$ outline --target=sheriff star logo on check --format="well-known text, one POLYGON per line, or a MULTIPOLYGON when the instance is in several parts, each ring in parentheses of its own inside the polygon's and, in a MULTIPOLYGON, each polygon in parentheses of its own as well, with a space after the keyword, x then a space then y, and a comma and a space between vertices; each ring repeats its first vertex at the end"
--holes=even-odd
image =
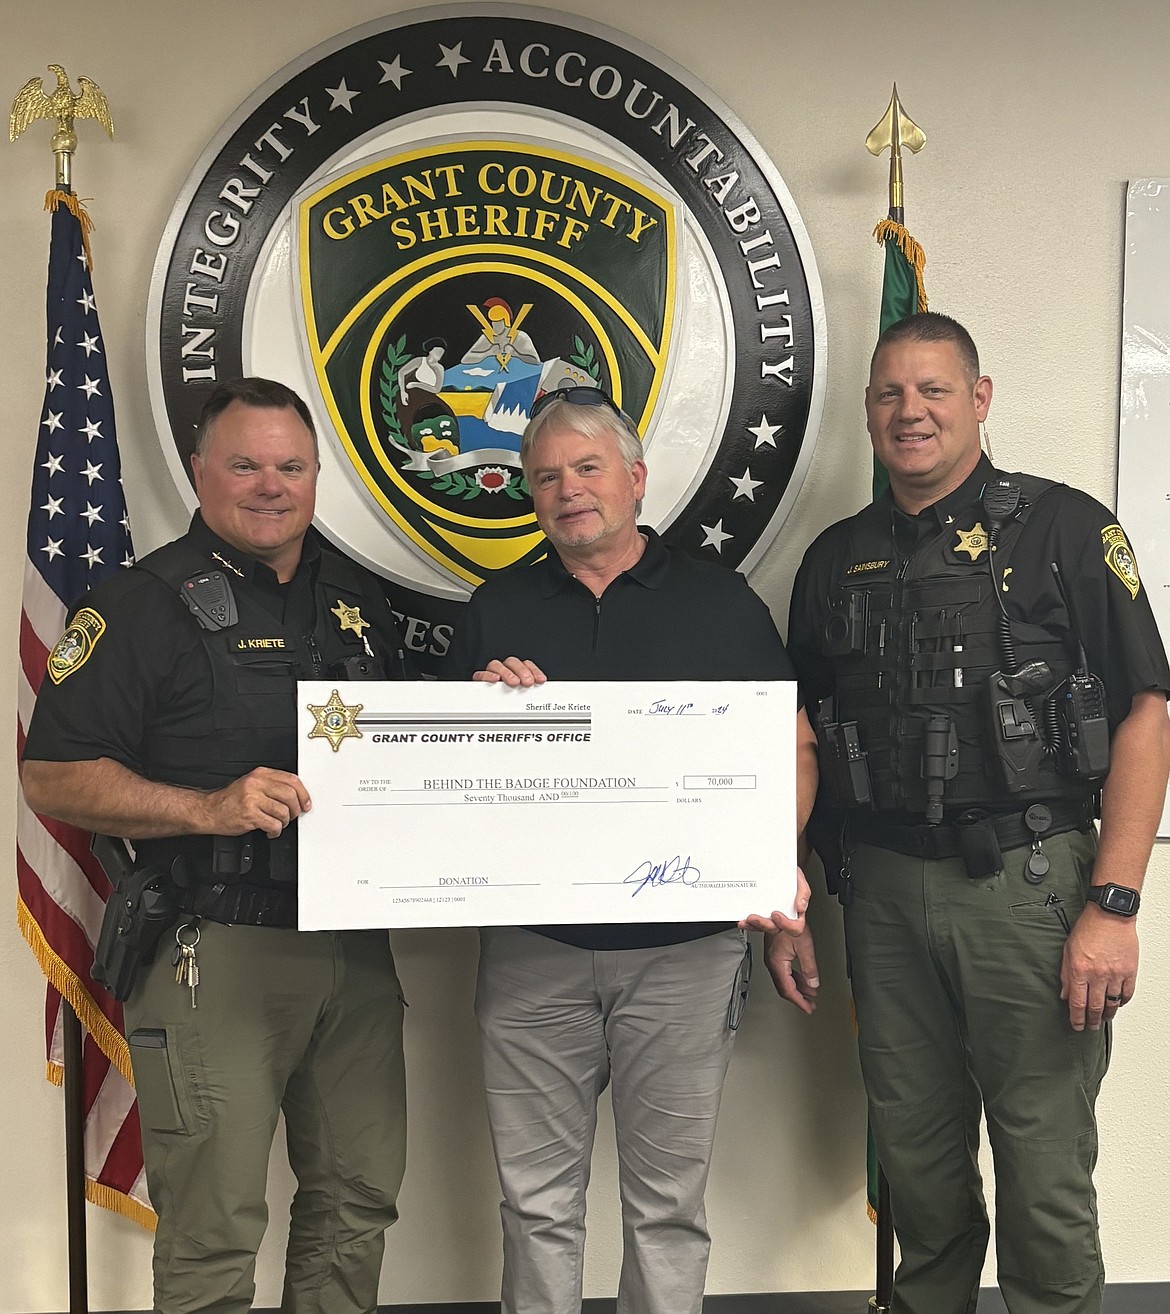
POLYGON ((323 738, 328 740, 333 751, 337 753, 341 741, 348 738, 362 738, 362 733, 356 724, 357 715, 363 710, 363 704, 347 705, 340 698, 338 691, 334 688, 328 701, 322 705, 307 704, 307 710, 315 717, 315 723, 308 735, 309 739, 323 738))
POLYGON ((988 550, 988 537, 981 523, 977 522, 970 531, 957 531, 957 541, 953 548, 956 555, 960 552, 966 552, 969 556, 971 561, 975 561, 988 550))
POLYGON ((369 622, 362 618, 359 607, 349 607, 339 598, 336 607, 329 610, 337 617, 341 631, 350 631, 361 637, 364 629, 369 627, 369 622))

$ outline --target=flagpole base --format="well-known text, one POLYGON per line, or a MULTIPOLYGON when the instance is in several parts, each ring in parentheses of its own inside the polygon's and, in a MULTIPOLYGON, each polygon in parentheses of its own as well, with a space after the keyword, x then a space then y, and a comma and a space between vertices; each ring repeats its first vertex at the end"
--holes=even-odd
POLYGON ((868 1302, 868 1310, 875 1314, 890 1314, 891 1305, 880 1303, 877 1296, 872 1296, 868 1302))

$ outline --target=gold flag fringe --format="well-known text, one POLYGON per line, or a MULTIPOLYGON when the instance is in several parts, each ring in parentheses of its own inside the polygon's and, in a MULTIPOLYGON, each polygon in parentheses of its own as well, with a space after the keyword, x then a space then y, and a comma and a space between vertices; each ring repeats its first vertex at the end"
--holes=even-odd
MULTIPOLYGON (((127 1041, 95 1003, 76 974, 50 947, 35 919, 19 896, 16 904, 18 927, 32 950, 48 980, 73 1008, 83 1026, 129 1084, 133 1087, 133 1078, 127 1041)), ((61 1084, 60 1075, 53 1076, 54 1064, 49 1063, 48 1079, 55 1084, 61 1084)))
POLYGON ((58 189, 51 189, 46 193, 44 209, 51 212, 55 211, 63 203, 79 222, 88 268, 92 273, 93 263, 89 235, 93 227, 93 223, 83 204, 75 194, 58 189))
POLYGON ((86 1198, 93 1204, 125 1216, 151 1233, 157 1229, 157 1217, 153 1211, 128 1195, 88 1178, 86 1182, 86 1198))
POLYGON ((883 245, 889 241, 895 241, 902 255, 915 271, 917 290, 917 312, 922 313, 928 310, 923 274, 926 258, 921 246, 902 225, 886 217, 875 226, 874 235, 878 244, 883 245))
MULTIPOLYGON (((51 984, 70 1003, 82 1024, 122 1075, 133 1087, 133 1079, 127 1042, 96 1005, 75 974, 49 946, 34 917, 18 895, 17 904, 18 926, 51 984)), ((86 1176, 85 1197, 92 1203, 124 1216, 149 1231, 156 1230, 157 1218, 152 1210, 124 1193, 86 1176)), ((46 1081, 58 1087, 64 1086, 64 1066, 49 1059, 46 1063, 46 1081)))

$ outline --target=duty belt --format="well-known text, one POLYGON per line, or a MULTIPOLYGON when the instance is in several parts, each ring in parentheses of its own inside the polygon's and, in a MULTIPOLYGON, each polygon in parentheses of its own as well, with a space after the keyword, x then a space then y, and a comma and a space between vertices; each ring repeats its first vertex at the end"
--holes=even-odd
POLYGON ((242 836, 181 836, 141 842, 137 847, 140 861, 157 864, 172 875, 180 909, 221 923, 292 928, 297 922, 296 869, 296 828, 294 824, 272 840, 257 830, 242 836))
POLYGON ((235 882, 228 884, 203 885, 179 890, 179 900, 182 911, 197 914, 210 920, 230 925, 244 925, 295 928, 297 924, 297 900, 295 891, 255 886, 235 882))
MULTIPOLYGON (((909 856, 930 859, 943 859, 961 856, 963 851, 959 833, 965 825, 991 825, 1003 851, 1031 845, 1036 834, 1024 822, 1024 808, 1017 812, 994 814, 976 812, 936 826, 890 822, 879 816, 856 813, 850 818, 853 841, 909 856)), ((1094 810, 1092 798, 1076 801, 1046 800, 1045 805, 1052 814, 1052 824, 1043 831, 1044 838, 1072 831, 1088 831, 1093 823, 1094 810)))
POLYGON ((152 862, 170 869, 178 883, 203 883, 219 881, 249 880, 258 885, 294 886, 296 879, 296 823, 284 829, 280 835, 271 839, 258 830, 239 836, 205 835, 178 836, 140 842, 135 848, 142 860, 152 862))

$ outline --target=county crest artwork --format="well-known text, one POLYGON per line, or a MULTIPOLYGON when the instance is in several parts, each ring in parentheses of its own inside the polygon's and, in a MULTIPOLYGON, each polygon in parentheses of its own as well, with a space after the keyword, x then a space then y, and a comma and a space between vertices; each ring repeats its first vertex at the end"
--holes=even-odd
POLYGON ((347 455, 372 498, 411 544, 459 578, 474 584, 486 573, 544 552, 519 462, 519 440, 538 395, 570 384, 603 386, 642 427, 650 420, 662 386, 675 311, 678 202, 653 190, 647 178, 582 155, 536 149, 523 142, 468 140, 442 142, 349 168, 302 193, 294 202, 301 308, 314 379, 347 455))
POLYGON ((246 372, 278 377, 306 396, 323 440, 318 525, 327 536, 386 578, 409 644, 424 665, 444 652, 462 600, 490 572, 538 559, 545 550, 518 458, 520 436, 536 398, 569 382, 604 386, 640 426, 651 472, 643 519, 684 549, 749 570, 772 539, 796 495, 814 443, 824 391, 824 314, 814 260, 802 222, 775 167, 729 110, 684 71, 627 36, 571 16, 526 7, 467 5, 421 9, 376 21, 307 52, 248 98, 212 141, 178 197, 155 263, 148 331, 152 397, 162 441, 178 485, 193 505, 188 462, 199 407, 219 381, 246 372))

